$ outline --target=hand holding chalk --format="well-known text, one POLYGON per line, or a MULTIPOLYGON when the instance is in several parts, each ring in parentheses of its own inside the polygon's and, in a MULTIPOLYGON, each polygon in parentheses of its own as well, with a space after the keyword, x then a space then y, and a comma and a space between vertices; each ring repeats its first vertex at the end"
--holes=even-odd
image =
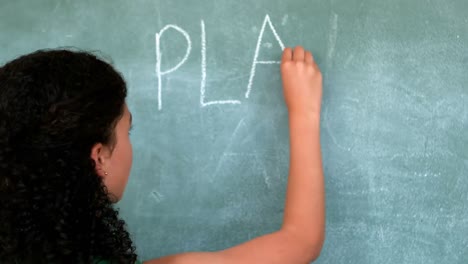
POLYGON ((284 49, 281 64, 281 71, 283 83, 284 96, 290 115, 311 115, 315 117, 320 117, 320 111, 322 92, 322 76, 318 65, 315 63, 311 52, 305 50, 299 46, 293 49, 289 48, 284 49))

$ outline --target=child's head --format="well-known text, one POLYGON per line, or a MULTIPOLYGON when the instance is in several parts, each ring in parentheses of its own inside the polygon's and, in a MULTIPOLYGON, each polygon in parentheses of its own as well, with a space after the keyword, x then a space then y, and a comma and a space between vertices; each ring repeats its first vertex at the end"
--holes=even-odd
POLYGON ((132 155, 128 132, 132 118, 125 103, 127 91, 124 79, 109 65, 90 53, 63 50, 37 51, 18 58, 0 68, 0 220, 0 262, 12 260, 46 262, 46 257, 52 263, 68 260, 75 262, 87 262, 90 258, 101 257, 111 259, 130 260, 135 258, 131 241, 111 203, 121 198, 130 170, 132 155))

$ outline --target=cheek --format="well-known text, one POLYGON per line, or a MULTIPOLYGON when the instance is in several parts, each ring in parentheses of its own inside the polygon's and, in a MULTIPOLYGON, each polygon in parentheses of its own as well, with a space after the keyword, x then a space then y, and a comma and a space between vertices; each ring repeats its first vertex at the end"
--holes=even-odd
POLYGON ((124 144, 122 149, 121 150, 119 158, 117 162, 118 162, 119 169, 118 176, 119 177, 118 182, 118 187, 119 199, 122 197, 124 192, 127 185, 130 174, 132 163, 133 156, 131 143, 127 142, 124 142, 127 144, 124 144))
POLYGON ((127 152, 128 158, 127 157, 128 161, 129 169, 131 168, 133 160, 133 148, 131 143, 129 140, 128 148, 127 152))
POLYGON ((130 142, 131 141, 127 141, 124 149, 122 149, 123 151, 121 160, 122 172, 125 175, 122 175, 126 181, 129 177, 133 161, 133 153, 132 146, 130 142))

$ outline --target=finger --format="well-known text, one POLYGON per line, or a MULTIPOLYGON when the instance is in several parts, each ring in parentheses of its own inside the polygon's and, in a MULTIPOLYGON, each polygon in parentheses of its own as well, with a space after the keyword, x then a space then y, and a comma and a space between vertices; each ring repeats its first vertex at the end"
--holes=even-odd
POLYGON ((288 47, 283 50, 282 58, 282 62, 291 61, 292 59, 292 49, 288 47))
POLYGON ((310 51, 306 51, 305 54, 305 59, 306 63, 311 64, 313 64, 314 61, 312 53, 310 51))
POLYGON ((305 53, 304 49, 300 46, 299 46, 295 47, 295 48, 293 52, 293 60, 296 61, 304 61, 305 53))

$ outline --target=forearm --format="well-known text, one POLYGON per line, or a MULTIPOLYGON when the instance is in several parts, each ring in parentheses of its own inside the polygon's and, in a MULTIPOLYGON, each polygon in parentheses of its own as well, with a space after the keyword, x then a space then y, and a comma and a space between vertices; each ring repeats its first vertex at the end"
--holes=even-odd
POLYGON ((320 142, 320 118, 318 114, 301 114, 299 115, 294 113, 289 115, 290 139, 290 164, 288 185, 287 190, 283 228, 291 230, 297 234, 319 252, 322 246, 324 238, 325 220, 325 199, 323 171, 322 164, 320 142))

